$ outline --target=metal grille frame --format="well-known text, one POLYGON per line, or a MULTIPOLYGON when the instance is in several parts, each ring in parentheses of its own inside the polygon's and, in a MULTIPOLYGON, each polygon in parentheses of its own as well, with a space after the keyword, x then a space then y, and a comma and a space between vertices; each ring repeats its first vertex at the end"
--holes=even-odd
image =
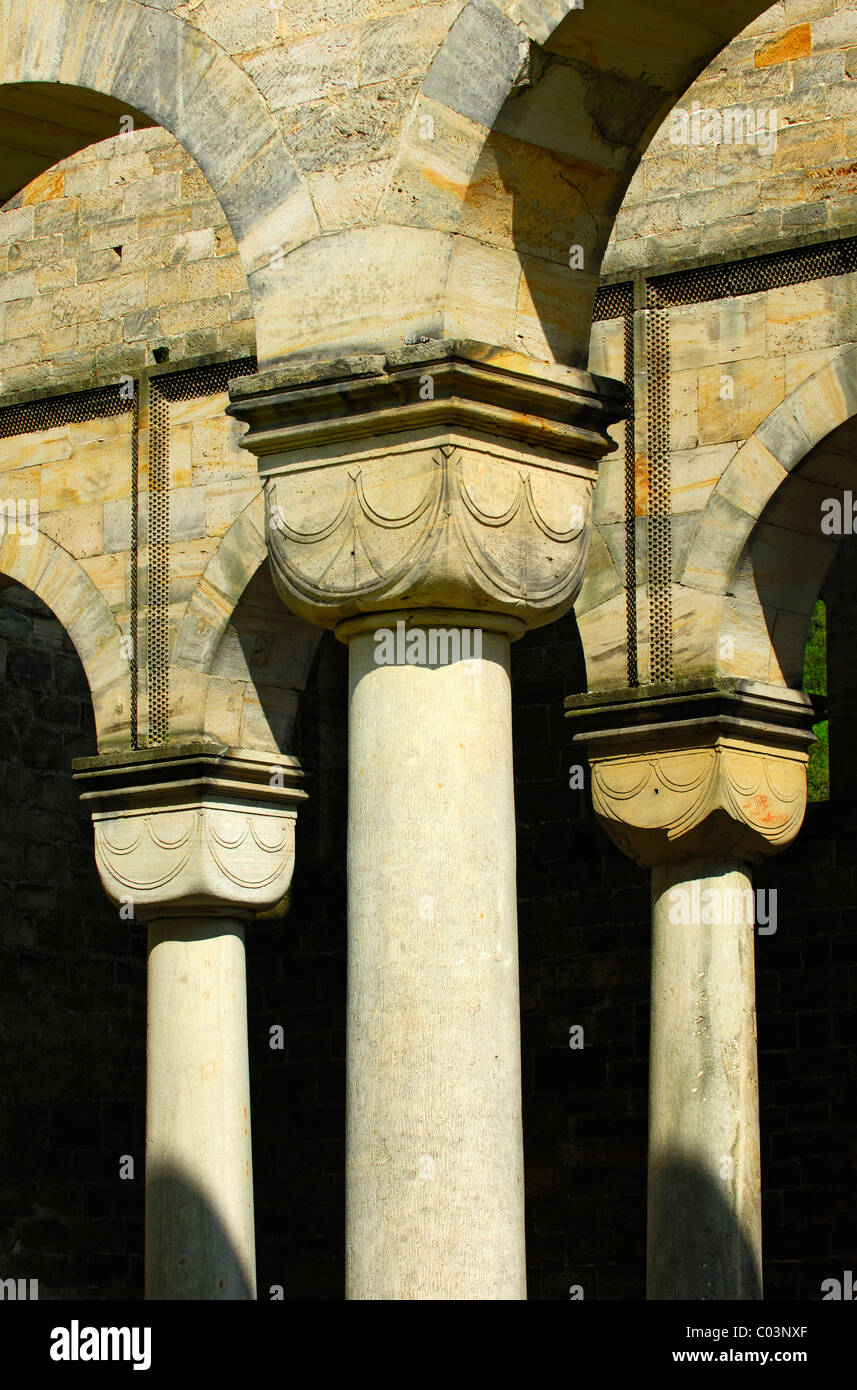
MULTIPOLYGON (((688 268, 663 275, 637 277, 644 292, 646 308, 646 361, 649 390, 647 417, 648 500, 647 511, 647 574, 650 634, 650 671, 646 684, 673 679, 672 585, 672 500, 670 418, 670 307, 719 301, 857 272, 857 236, 802 246, 747 259, 688 268)), ((629 687, 639 684, 637 665, 635 580, 632 564, 635 548, 636 483, 633 443, 625 436, 625 525, 629 687)), ((633 311, 624 307, 634 284, 621 283, 600 286, 596 294, 593 321, 602 321, 626 314, 625 382, 633 397, 633 311)), ((628 420, 634 419, 632 403, 628 420)))
POLYGON ((0 406, 0 439, 35 433, 70 423, 81 423, 131 413, 129 467, 130 535, 129 616, 130 748, 165 745, 169 739, 170 665, 169 632, 170 561, 169 556, 170 508, 169 403, 227 392, 229 380, 257 372, 257 361, 254 355, 230 361, 198 365, 136 379, 126 377, 116 384, 0 406), (148 581, 146 603, 146 665, 148 700, 145 739, 139 731, 140 637, 140 527, 141 505, 139 467, 140 395, 148 391, 149 447, 148 462, 148 581), (119 392, 131 380, 133 392, 119 392))

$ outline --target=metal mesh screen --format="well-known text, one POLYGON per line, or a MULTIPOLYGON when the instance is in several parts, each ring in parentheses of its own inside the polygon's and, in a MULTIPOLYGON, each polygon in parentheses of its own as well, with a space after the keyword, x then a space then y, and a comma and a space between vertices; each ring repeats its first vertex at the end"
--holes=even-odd
POLYGON ((148 670, 148 721, 149 743, 158 745, 167 742, 169 726, 169 536, 170 515, 169 406, 157 380, 150 380, 149 414, 150 431, 149 466, 147 662, 148 670))
POLYGON ((258 364, 254 356, 229 362, 220 363, 178 371, 155 378, 159 389, 168 401, 188 400, 227 391, 229 381, 256 372, 258 364))
MULTIPOLYGON (((147 745, 165 744, 169 735, 169 557, 170 501, 169 402, 226 392, 230 380, 257 371, 255 356, 162 374, 149 380, 149 561, 146 653, 149 695, 147 745)), ((139 477, 139 381, 127 377, 117 384, 0 407, 0 438, 36 433, 70 423, 81 423, 131 412, 129 478, 130 509, 129 660, 130 690, 130 746, 139 748, 139 566, 140 506, 139 477)))
POLYGON ((80 423, 101 418, 109 418, 133 410, 136 398, 136 382, 133 395, 120 395, 121 384, 0 407, 0 438, 7 438, 22 434, 39 432, 70 423, 80 423))
POLYGON ((670 343, 668 310, 650 304, 646 318, 649 398, 648 403, 648 463, 649 477, 647 519, 650 666, 649 681, 669 681, 673 675, 671 586, 672 578, 670 412, 670 343))
POLYGON ((131 645, 129 660, 130 684, 130 719, 131 747, 136 750, 139 746, 139 722, 138 699, 139 667, 138 650, 139 628, 138 558, 139 550, 139 396, 138 383, 134 381, 133 418, 131 428, 130 471, 130 537, 129 630, 131 645))
POLYGON ((169 402, 192 399, 227 391, 229 380, 256 371, 256 358, 245 358, 234 362, 219 363, 165 374, 150 378, 149 541, 149 573, 147 647, 149 712, 148 717, 149 744, 166 744, 169 734, 170 676, 169 604, 170 576, 169 544, 170 524, 170 433, 169 402))
POLYGON ((850 273, 857 270, 857 237, 792 249, 742 261, 703 267, 654 278, 647 283, 647 290, 650 303, 659 307, 706 302, 785 287, 823 278, 850 273))

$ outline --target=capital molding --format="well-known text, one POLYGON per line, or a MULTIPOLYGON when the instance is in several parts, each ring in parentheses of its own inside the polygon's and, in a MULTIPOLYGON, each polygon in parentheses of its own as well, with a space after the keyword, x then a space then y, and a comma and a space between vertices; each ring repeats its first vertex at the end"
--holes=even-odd
POLYGON ((547 623, 568 610, 580 589, 587 559, 597 462, 613 445, 606 428, 624 413, 620 385, 570 368, 560 368, 474 342, 449 340, 409 346, 395 352, 285 368, 232 382, 230 413, 250 425, 243 444, 258 455, 266 500, 266 533, 275 585, 289 607, 312 622, 331 628, 360 615, 418 608, 502 614, 517 618, 517 631, 547 623))
POLYGON ((806 772, 814 712, 811 700, 801 692, 749 681, 691 682, 574 697, 566 700, 566 714, 578 727, 573 741, 584 748, 591 766, 593 807, 598 820, 615 844, 639 864, 647 867, 690 860, 735 860, 752 864, 786 847, 798 833, 806 809, 806 772))
POLYGON ((82 801, 89 806, 93 818, 96 862, 105 892, 117 906, 133 902, 134 916, 145 921, 162 917, 202 914, 243 918, 270 909, 280 901, 290 885, 294 862, 294 833, 298 805, 306 798, 297 759, 199 742, 74 760, 73 768, 82 801))

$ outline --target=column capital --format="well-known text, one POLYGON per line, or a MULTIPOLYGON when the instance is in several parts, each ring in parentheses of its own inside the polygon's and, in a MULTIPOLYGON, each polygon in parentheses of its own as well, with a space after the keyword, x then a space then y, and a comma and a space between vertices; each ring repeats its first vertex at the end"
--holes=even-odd
POLYGON ((575 726, 574 742, 584 748, 591 764, 593 803, 597 819, 616 844, 641 867, 688 861, 730 860, 751 864, 786 847, 798 833, 805 812, 807 751, 814 740, 811 728, 815 715, 810 697, 801 692, 746 680, 714 679, 571 696, 566 701, 566 716, 575 726))
POLYGON ((445 340, 409 345, 389 352, 286 367, 232 382, 230 413, 250 425, 242 443, 258 456, 265 485, 267 538, 275 583, 285 603, 303 617, 328 628, 360 615, 424 607, 516 617, 518 631, 550 622, 570 608, 582 582, 589 544, 592 498, 599 459, 613 447, 606 428, 625 413, 621 385, 576 369, 551 366, 512 352, 469 341, 445 340))
POLYGON ((189 743, 75 759, 73 769, 82 800, 90 806, 94 828, 96 861, 104 890, 116 906, 133 903, 135 917, 144 920, 198 914, 244 918, 269 909, 281 900, 290 885, 294 861, 294 835, 297 807, 307 794, 301 789, 302 773, 296 758, 210 743, 189 743))

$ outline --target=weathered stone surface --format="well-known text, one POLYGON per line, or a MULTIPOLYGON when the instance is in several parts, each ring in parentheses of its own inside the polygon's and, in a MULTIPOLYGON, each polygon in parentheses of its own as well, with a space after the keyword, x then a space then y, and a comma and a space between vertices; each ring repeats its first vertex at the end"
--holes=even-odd
POLYGON ((484 126, 491 126, 527 54, 527 44, 520 31, 488 0, 471 0, 453 25, 445 45, 433 62, 423 85, 424 95, 484 126), (475 74, 471 54, 479 52, 484 60, 475 74))

